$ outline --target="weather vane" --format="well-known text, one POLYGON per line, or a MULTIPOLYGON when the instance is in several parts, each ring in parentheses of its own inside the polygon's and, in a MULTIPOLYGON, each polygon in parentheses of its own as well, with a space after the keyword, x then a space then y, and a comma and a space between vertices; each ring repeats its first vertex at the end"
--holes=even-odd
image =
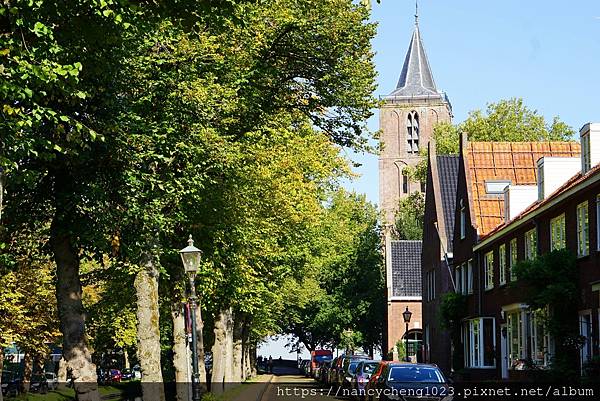
POLYGON ((418 0, 415 0, 415 23, 418 24, 418 0))

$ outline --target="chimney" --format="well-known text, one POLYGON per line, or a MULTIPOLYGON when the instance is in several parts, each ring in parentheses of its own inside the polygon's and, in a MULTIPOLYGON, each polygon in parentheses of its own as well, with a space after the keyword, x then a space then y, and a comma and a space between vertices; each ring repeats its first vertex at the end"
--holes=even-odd
POLYGON ((580 130, 581 156, 581 172, 584 174, 588 172, 591 168, 600 163, 600 123, 586 123, 580 130))
POLYGON ((542 200, 546 198, 577 173, 582 165, 580 157, 550 157, 546 156, 541 158, 537 161, 537 174, 538 200, 542 200))
POLYGON ((504 190, 504 219, 506 223, 513 219, 535 202, 538 191, 538 187, 533 185, 508 185, 504 190))

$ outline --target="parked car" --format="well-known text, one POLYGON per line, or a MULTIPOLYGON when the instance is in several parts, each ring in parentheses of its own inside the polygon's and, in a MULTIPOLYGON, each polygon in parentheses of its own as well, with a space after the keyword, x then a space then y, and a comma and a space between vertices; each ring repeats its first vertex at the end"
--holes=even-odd
POLYGON ((131 369, 124 369, 123 368, 121 377, 122 381, 128 381, 133 379, 134 378, 134 374, 131 369))
POLYGON ((352 358, 345 358, 342 369, 338 377, 338 385, 344 388, 351 388, 352 381, 356 372, 356 369, 360 362, 364 361, 364 359, 357 359, 350 357, 352 358))
POLYGON ((312 377, 316 377, 316 371, 324 361, 330 361, 333 359, 333 355, 332 351, 320 349, 321 350, 317 350, 311 351, 310 366, 310 374, 312 377))
POLYGON ((58 378, 56 374, 52 372, 45 372, 44 374, 50 390, 56 390, 58 387, 58 378))
POLYGON ((45 394, 48 392, 49 386, 45 374, 33 374, 30 383, 29 392, 34 393, 45 394))
POLYGON ((397 361, 383 361, 383 360, 378 362, 378 364, 365 387, 365 392, 367 395, 366 399, 370 401, 374 401, 374 397, 369 395, 370 394, 369 389, 371 388, 375 388, 378 380, 386 365, 390 363, 394 363, 397 361))
POLYGON ((112 383, 117 383, 121 382, 122 378, 122 374, 120 370, 116 369, 110 369, 108 373, 108 381, 112 383))
MULTIPOLYGON (((336 368, 333 373, 334 377, 332 380, 332 384, 338 386, 345 386, 345 384, 349 384, 349 379, 346 379, 348 371, 347 370, 350 365, 350 361, 355 361, 366 360, 370 359, 367 355, 359 354, 352 355, 342 355, 338 360, 336 364, 336 368)), ((356 364, 352 365, 352 369, 356 368, 356 364)))
POLYGON ((400 362, 385 364, 379 377, 372 388, 381 392, 380 400, 385 401, 410 398, 423 398, 448 401, 452 399, 449 394, 449 388, 446 379, 441 371, 436 365, 424 364, 405 363, 400 362))
POLYGON ((23 390, 22 380, 19 375, 14 372, 10 371, 2 371, 1 386, 1 391, 4 396, 10 396, 15 397, 19 395, 23 390))
POLYGON ((366 386, 371 376, 379 366, 379 362, 374 361, 370 360, 363 360, 358 363, 354 371, 350 385, 351 389, 355 390, 361 400, 365 399, 366 391, 365 393, 366 386))

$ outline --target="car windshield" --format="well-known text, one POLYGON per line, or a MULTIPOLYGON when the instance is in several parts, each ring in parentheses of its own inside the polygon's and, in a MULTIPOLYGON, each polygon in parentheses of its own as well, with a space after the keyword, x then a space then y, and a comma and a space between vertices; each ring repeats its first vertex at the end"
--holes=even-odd
POLYGON ((357 365, 358 367, 359 362, 352 362, 349 364, 348 371, 349 372, 351 373, 355 372, 357 365))
POLYGON ((410 366, 396 366, 391 368, 388 378, 389 382, 409 382, 432 383, 442 383, 443 379, 440 373, 437 369, 432 367, 410 366))
POLYGON ((363 373, 373 373, 376 369, 378 365, 378 363, 374 362, 367 362, 369 363, 365 363, 363 367, 363 373))
POLYGON ((44 379, 46 377, 39 375, 32 375, 31 381, 32 380, 34 382, 38 382, 44 379))
POLYGON ((53 374, 54 373, 45 373, 45 377, 48 378, 52 378, 54 377, 53 374))
POLYGON ((327 361, 331 361, 332 359, 332 357, 328 355, 316 355, 318 356, 314 356, 313 360, 318 363, 322 363, 327 361))

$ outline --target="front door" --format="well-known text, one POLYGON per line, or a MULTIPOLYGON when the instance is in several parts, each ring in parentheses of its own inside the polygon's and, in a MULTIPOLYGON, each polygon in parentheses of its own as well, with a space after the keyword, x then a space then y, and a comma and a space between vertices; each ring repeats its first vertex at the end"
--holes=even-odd
POLYGON ((585 342, 582 347, 580 351, 580 367, 583 373, 583 368, 585 364, 590 360, 591 356, 591 313, 583 313, 579 315, 580 323, 580 335, 585 338, 585 342))
POLYGON ((501 327, 501 371, 502 379, 508 379, 508 369, 509 365, 508 350, 508 342, 507 327, 504 323, 501 327))

